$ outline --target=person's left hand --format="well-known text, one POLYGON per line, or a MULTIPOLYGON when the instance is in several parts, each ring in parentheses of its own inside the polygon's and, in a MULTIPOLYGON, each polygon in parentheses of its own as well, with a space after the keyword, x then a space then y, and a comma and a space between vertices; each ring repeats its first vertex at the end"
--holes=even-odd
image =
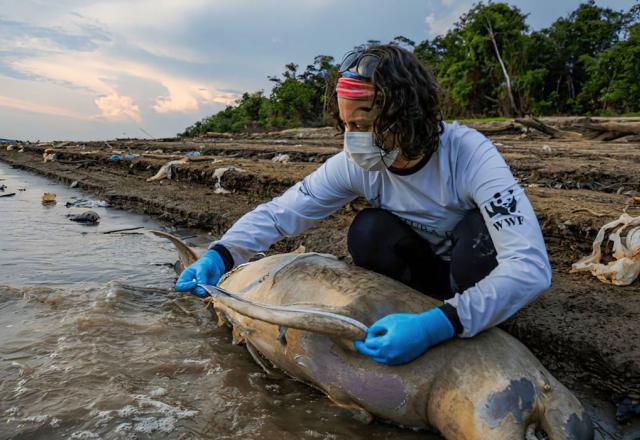
POLYGON ((376 362, 388 365, 397 365, 410 362, 422 354, 431 347, 454 337, 455 333, 453 325, 442 311, 438 308, 434 308, 419 314, 400 313, 387 315, 374 323, 368 330, 364 341, 356 340, 353 345, 359 352, 369 357, 376 362))

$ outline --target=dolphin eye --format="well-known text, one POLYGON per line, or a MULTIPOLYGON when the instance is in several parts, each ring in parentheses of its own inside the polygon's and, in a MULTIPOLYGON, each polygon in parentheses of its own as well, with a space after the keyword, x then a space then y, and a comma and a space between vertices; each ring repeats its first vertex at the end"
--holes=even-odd
POLYGON ((387 334, 387 329, 379 329, 374 332, 374 336, 379 337, 379 336, 383 336, 387 334))

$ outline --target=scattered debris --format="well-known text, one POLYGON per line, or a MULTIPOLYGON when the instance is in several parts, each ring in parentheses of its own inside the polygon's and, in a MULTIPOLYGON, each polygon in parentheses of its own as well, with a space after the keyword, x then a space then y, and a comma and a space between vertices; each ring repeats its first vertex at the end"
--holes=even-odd
POLYGON ((78 181, 74 181, 70 184, 70 188, 74 188, 77 187, 78 183, 78 181))
POLYGON ((264 133, 254 133, 251 137, 262 137, 266 138, 271 137, 299 139, 324 138, 336 138, 337 130, 333 127, 322 127, 320 128, 296 128, 264 133))
POLYGON ((127 161, 133 160, 141 156, 138 154, 127 153, 125 154, 112 154, 109 159, 111 161, 118 161, 122 160, 127 161))
POLYGON ((7 188, 6 185, 2 184, 1 186, 0 184, 0 191, 3 192, 5 192, 3 191, 7 188))
POLYGON ((15 196, 16 193, 8 193, 4 194, 0 194, 0 197, 10 197, 15 196))
POLYGON ((17 188, 18 191, 22 192, 26 191, 26 188, 17 188))
POLYGON ((44 192, 41 198, 41 200, 43 205, 51 204, 55 204, 57 202, 56 199, 56 194, 54 193, 44 192))
POLYGON ((231 133, 223 132, 208 132, 203 135, 203 137, 212 138, 221 138, 232 139, 233 135, 231 133))
POLYGON ((620 218, 604 225, 599 231, 594 241, 592 254, 573 264, 570 272, 576 272, 589 271, 601 281, 608 284, 619 285, 630 285, 640 274, 640 216, 636 217, 623 213, 620 218), (613 243, 613 260, 606 264, 601 264, 602 254, 601 246, 608 230, 614 230, 607 238, 613 243), (634 226, 627 231, 623 241, 621 234, 626 228, 634 226))
POLYGON ((99 223, 100 217, 95 211, 86 211, 80 214, 67 214, 67 217, 72 221, 85 224, 95 224, 99 223))
POLYGON ((123 232, 128 231, 132 231, 137 230, 145 228, 141 226, 139 227, 132 227, 119 229, 102 232, 104 234, 109 234, 123 232))
POLYGON ((65 205, 68 208, 72 207, 83 208, 105 208, 110 206, 108 202, 102 200, 98 200, 78 199, 72 196, 71 200, 67 201, 65 205))
POLYGON ((21 146, 19 150, 18 149, 18 153, 23 153, 24 151, 24 146, 21 146))
POLYGON ((231 192, 224 188, 221 183, 221 179, 224 174, 229 171, 240 172, 244 171, 236 167, 230 166, 232 167, 219 168, 215 170, 212 176, 216 181, 214 187, 214 194, 228 194, 231 192))
POLYGON ((542 151, 547 154, 552 154, 553 152, 551 146, 545 144, 542 148, 542 151))
POLYGON ((8 145, 6 148, 7 151, 12 151, 14 149, 14 145, 8 145))
POLYGON ((56 154, 53 149, 49 148, 48 148, 44 150, 43 155, 43 162, 45 163, 55 161, 56 157, 56 154))
POLYGON ((287 164, 289 162, 290 158, 291 157, 287 154, 283 154, 281 153, 272 158, 272 162, 279 163, 287 164))
POLYGON ((191 151, 184 154, 185 157, 197 157, 202 155, 202 153, 197 151, 191 151))
POLYGON ((175 171, 178 166, 187 162, 189 158, 185 156, 185 158, 178 160, 173 160, 168 162, 160 168, 160 170, 152 177, 146 179, 147 182, 158 181, 166 178, 170 180, 174 177, 175 171))

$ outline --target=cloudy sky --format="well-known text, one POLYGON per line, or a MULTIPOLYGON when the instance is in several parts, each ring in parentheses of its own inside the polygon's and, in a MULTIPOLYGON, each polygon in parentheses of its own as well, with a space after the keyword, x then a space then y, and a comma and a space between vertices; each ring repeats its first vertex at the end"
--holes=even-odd
MULTIPOLYGON (((271 90, 267 75, 279 75, 287 62, 296 62, 302 69, 320 53, 340 58, 345 51, 370 39, 389 41, 400 34, 419 42, 445 32, 457 18, 471 6, 472 0, 196 0, 0 0, 0 138, 14 138, 27 140, 80 139, 84 140, 124 137, 172 136, 194 122, 223 108, 244 91, 271 90)), ((549 25, 555 18, 566 15, 579 4, 579 0, 511 0, 512 4, 529 13, 528 23, 534 29, 549 25)), ((597 0, 598 4, 616 9, 627 9, 637 0, 597 0)))

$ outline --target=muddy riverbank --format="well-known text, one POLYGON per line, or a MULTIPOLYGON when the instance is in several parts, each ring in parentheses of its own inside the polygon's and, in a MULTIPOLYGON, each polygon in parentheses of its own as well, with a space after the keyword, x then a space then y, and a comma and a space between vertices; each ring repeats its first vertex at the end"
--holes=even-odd
MULTIPOLYGON (((88 226, 70 222, 66 214, 83 211, 65 203, 84 199, 86 204, 96 204, 101 200, 88 193, 0 163, 0 184, 16 190, 16 196, 0 199, 0 433, 0 440, 28 440, 263 439, 373 439, 434 440, 438 437, 378 422, 367 426, 354 419, 350 413, 331 404, 325 396, 306 385, 290 379, 272 379, 265 374, 243 346, 233 345, 230 330, 219 326, 203 303, 192 296, 168 293, 175 283, 175 249, 168 241, 133 230, 118 232, 111 231, 141 227, 152 229, 164 227, 146 216, 99 205, 91 208, 101 216, 99 225, 88 226), (45 206, 39 202, 42 191, 55 191, 59 203, 45 206)), ((177 230, 177 234, 190 237, 190 241, 203 244, 209 240, 205 233, 202 237, 191 230, 177 230)))
MULTIPOLYGON (((638 282, 626 287, 613 287, 603 284, 586 274, 568 274, 570 264, 588 253, 595 234, 601 225, 618 217, 626 209, 631 215, 640 215, 640 205, 634 204, 632 197, 640 194, 640 145, 628 142, 568 141, 509 135, 497 135, 492 138, 526 189, 542 225, 554 270, 552 288, 540 298, 502 326, 523 341, 560 380, 572 387, 579 385, 615 401, 628 397, 640 399, 640 286, 638 282)), ((0 160, 19 168, 29 170, 90 191, 113 206, 132 210, 174 225, 201 229, 216 238, 244 213, 277 195, 315 168, 325 159, 340 150, 341 139, 325 135, 314 137, 312 133, 304 136, 289 135, 239 139, 227 137, 203 139, 152 141, 131 140, 14 145, 8 152, 7 146, 0 146, 0 160), (187 151, 200 153, 191 161, 176 165, 172 170, 172 179, 147 182, 169 160, 180 159, 187 151), (52 160, 43 161, 44 153, 55 154, 52 160), (126 160, 122 154, 140 155, 126 160), (120 160, 111 160, 113 154, 120 154, 120 160)), ((354 214, 367 203, 357 200, 311 230, 293 239, 287 239, 276 245, 272 252, 291 250, 302 244, 310 251, 329 252, 347 259, 346 230, 354 214)))

